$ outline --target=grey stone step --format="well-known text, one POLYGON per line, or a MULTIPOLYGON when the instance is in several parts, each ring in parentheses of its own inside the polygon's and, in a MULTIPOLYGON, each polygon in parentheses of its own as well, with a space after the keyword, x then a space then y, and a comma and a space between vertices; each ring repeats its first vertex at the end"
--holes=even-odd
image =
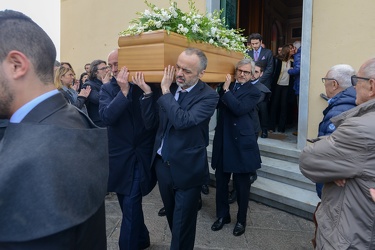
POLYGON ((308 179, 300 173, 299 165, 293 162, 289 162, 281 160, 268 157, 262 156, 262 167, 257 172, 259 176, 294 186, 314 192, 315 190, 315 184, 308 179))
MULTIPOLYGON (((268 138, 266 139, 259 138, 258 142, 262 160, 262 167, 258 172, 258 180, 251 186, 250 199, 279 209, 299 216, 307 219, 312 220, 312 215, 315 210, 316 204, 321 200, 316 196, 315 185, 311 181, 306 178, 300 173, 298 164, 301 151, 296 148, 296 144, 268 138)), ((213 131, 210 131, 210 144, 207 148, 209 164, 211 162, 213 131)), ((215 181, 214 172, 210 167, 211 179, 213 183, 215 181)))
POLYGON ((258 179, 252 184, 250 194, 250 199, 257 201, 262 203, 282 210, 302 217, 311 220, 317 204, 320 200, 315 192, 310 191, 303 189, 290 185, 264 178, 265 177, 258 177, 258 179))
POLYGON ((297 150, 296 144, 273 139, 266 139, 259 138, 258 143, 261 155, 273 158, 287 161, 297 163, 299 162, 299 157, 301 152, 298 148, 297 150))

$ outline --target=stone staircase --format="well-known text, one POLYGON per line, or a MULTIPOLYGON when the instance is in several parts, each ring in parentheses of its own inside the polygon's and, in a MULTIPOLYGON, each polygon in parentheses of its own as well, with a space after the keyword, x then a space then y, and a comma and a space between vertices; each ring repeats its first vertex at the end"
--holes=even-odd
MULTIPOLYGON (((250 199, 310 220, 312 220, 312 215, 315 210, 316 205, 320 200, 317 196, 315 190, 315 184, 303 176, 300 172, 298 163, 300 152, 296 147, 296 143, 285 142, 273 139, 265 139, 259 138, 258 142, 261 153, 262 161, 262 168, 257 171, 258 175, 256 182, 251 186, 250 199)), ((214 132, 210 132, 210 136, 211 142, 208 148, 209 162, 211 161, 212 141, 214 132)), ((214 171, 210 168, 211 180, 214 181, 214 171)))

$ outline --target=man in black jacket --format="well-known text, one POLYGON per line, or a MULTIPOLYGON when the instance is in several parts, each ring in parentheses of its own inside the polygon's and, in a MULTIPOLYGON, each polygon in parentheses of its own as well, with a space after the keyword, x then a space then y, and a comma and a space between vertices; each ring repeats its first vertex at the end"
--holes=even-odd
POLYGON ((64 98, 53 85, 53 69, 56 56, 56 50, 51 39, 36 23, 20 12, 6 10, 0 12, 0 118, 10 119, 3 138, 0 143, 0 249, 53 249, 57 250, 76 249, 89 249, 106 250, 106 230, 104 204, 108 174, 107 130, 97 128, 85 114, 66 102, 64 98))
MULTIPOLYGON (((262 76, 260 77, 260 81, 269 89, 271 89, 273 68, 274 63, 273 58, 272 51, 268 49, 262 48, 261 43, 262 45, 262 36, 258 33, 253 33, 249 35, 247 43, 252 49, 247 52, 250 57, 257 63, 261 63, 263 67, 264 71, 262 76)), ((265 101, 259 104, 260 121, 262 130, 261 138, 268 138, 268 121, 269 117, 268 110, 268 101, 265 101)))

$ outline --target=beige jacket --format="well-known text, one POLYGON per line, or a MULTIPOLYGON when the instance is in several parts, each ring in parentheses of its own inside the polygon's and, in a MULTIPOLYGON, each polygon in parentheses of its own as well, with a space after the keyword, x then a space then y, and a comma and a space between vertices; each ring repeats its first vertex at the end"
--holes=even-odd
POLYGON ((375 187, 375 100, 371 100, 330 119, 338 128, 329 137, 322 137, 320 141, 305 147, 300 158, 300 171, 308 178, 314 182, 324 183, 321 205, 316 214, 318 224, 316 249, 330 250, 361 249, 375 249, 375 204, 372 200, 369 191, 369 187, 375 187), (344 187, 338 187, 333 181, 346 178, 346 183, 344 187))

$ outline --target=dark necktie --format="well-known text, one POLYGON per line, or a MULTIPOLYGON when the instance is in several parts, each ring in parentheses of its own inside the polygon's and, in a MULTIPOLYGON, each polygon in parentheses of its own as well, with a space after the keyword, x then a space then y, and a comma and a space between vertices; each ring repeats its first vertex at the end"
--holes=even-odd
MULTIPOLYGON (((164 161, 167 161, 168 159, 168 155, 169 151, 168 146, 168 140, 169 130, 171 126, 170 127, 170 122, 168 122, 166 127, 163 139, 163 145, 161 151, 162 157, 164 161)), ((188 93, 187 91, 183 90, 182 89, 179 93, 179 96, 177 101, 180 105, 183 99, 188 93)))
POLYGON ((183 90, 182 89, 179 93, 178 103, 181 104, 181 103, 183 99, 188 93, 187 91, 183 90))
POLYGON ((233 88, 233 93, 234 93, 240 88, 241 84, 240 84, 236 82, 233 88))

